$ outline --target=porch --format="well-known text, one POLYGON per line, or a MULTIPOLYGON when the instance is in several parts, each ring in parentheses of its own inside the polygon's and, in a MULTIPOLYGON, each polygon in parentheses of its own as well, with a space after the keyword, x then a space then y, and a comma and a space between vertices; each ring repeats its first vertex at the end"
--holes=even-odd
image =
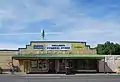
POLYGON ((28 55, 30 56, 26 55, 22 56, 23 55, 15 56, 12 58, 15 59, 19 60, 20 66, 20 68, 22 72, 31 73, 65 73, 66 71, 66 67, 67 67, 71 68, 73 72, 78 73, 93 72, 99 72, 98 61, 102 59, 104 59, 104 57, 103 56, 95 55, 79 55, 81 54, 77 55, 79 54, 75 55, 69 55, 71 54, 65 55, 62 54, 60 55, 55 54, 57 55, 46 54, 48 55, 28 55))

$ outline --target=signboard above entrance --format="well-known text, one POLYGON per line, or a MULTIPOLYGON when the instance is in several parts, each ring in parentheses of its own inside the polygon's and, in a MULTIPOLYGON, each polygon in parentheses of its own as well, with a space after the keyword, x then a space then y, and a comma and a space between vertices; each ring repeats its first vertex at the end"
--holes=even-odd
POLYGON ((44 49, 44 46, 42 45, 34 45, 34 47, 33 45, 34 49, 44 49))
POLYGON ((71 50, 71 44, 47 44, 45 48, 47 49, 45 50, 71 50))

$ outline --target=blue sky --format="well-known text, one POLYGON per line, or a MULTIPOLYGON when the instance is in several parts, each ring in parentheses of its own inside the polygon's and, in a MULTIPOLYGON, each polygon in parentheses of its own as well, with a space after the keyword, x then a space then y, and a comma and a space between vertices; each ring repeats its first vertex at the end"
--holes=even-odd
MULTIPOLYGON (((40 33, 41 29, 44 29, 46 33, 48 33, 45 38, 47 40, 69 40, 80 41, 84 41, 91 45, 92 47, 96 46, 97 43, 103 43, 108 40, 119 43, 120 39, 120 32, 119 34, 120 26, 120 0, 0 0, 0 34, 5 34, 26 33, 40 33), (59 34, 50 34, 53 32, 59 32, 59 34)), ((12 36, 8 35, 0 35, 1 38, 0 43, 0 49, 16 49, 20 47, 25 47, 26 44, 29 44, 30 41, 38 40, 42 40, 40 38, 40 34, 34 34, 30 35, 16 35, 12 36)))

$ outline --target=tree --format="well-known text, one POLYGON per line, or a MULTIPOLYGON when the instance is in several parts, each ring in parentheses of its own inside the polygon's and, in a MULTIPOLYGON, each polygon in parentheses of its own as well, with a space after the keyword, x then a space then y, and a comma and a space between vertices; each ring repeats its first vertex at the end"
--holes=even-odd
POLYGON ((106 55, 120 55, 120 45, 116 43, 115 45, 113 42, 108 41, 103 44, 98 44, 96 48, 97 50, 97 54, 100 54, 103 55, 101 54, 106 55))

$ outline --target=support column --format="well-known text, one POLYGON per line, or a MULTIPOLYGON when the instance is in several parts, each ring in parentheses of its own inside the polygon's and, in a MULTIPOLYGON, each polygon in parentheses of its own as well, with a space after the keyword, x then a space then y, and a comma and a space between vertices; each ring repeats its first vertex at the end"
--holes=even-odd
POLYGON ((106 72, 105 67, 105 56, 104 59, 104 73, 106 73, 105 70, 106 72))
POLYGON ((57 74, 59 71, 59 60, 55 60, 55 70, 57 74))
POLYGON ((12 67, 14 65, 13 62, 13 56, 12 59, 12 67))
POLYGON ((67 73, 67 65, 68 67, 67 59, 65 59, 65 73, 67 73))

